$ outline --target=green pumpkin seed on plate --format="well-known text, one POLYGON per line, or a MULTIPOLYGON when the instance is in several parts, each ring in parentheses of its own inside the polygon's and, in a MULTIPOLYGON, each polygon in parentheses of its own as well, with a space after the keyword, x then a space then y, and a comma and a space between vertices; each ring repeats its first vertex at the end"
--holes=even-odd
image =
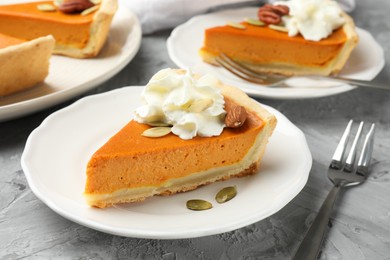
POLYGON ((212 204, 209 202, 204 200, 198 199, 192 199, 187 201, 186 205, 188 209, 198 211, 210 209, 212 208, 212 204))
POLYGON ((215 198, 218 203, 224 203, 232 199, 237 195, 237 191, 236 186, 230 186, 222 189, 216 194, 215 198))

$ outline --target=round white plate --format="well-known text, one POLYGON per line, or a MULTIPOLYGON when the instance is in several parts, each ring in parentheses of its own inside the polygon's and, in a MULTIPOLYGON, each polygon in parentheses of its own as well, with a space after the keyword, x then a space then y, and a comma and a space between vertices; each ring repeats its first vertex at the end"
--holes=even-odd
MULTIPOLYGON (((169 56, 176 65, 181 68, 191 68, 195 71, 201 73, 211 73, 218 77, 226 84, 238 87, 250 95, 259 97, 285 99, 322 97, 336 94, 351 90, 355 88, 349 85, 321 80, 310 80, 306 78, 302 78, 298 80, 290 81, 291 88, 273 88, 265 87, 247 82, 239 78, 222 68, 210 65, 202 61, 198 53, 203 44, 204 36, 204 32, 207 28, 225 24, 229 21, 241 21, 246 17, 256 17, 258 8, 250 8, 229 10, 197 16, 191 19, 187 22, 175 28, 168 39, 167 45, 169 56)), ((367 31, 357 28, 357 32, 360 38, 360 42, 351 55, 343 70, 341 71, 340 76, 354 79, 371 80, 382 70, 385 62, 383 49, 367 31)))
MULTIPOLYGON (((50 61, 49 74, 44 82, 28 90, 12 95, 4 97, 0 97, 0 122, 3 121, 32 113, 59 103, 76 96, 102 83, 115 75, 122 69, 132 60, 139 49, 142 35, 141 31, 141 27, 137 17, 126 8, 119 7, 113 19, 109 35, 106 43, 101 52, 97 57, 88 59, 78 59, 55 55, 51 57, 50 61)), ((19 3, 26 0, 17 0, 19 3)), ((15 0, 10 1, 15 2, 15 0)))
POLYGON ((154 197, 140 203, 103 209, 92 208, 87 205, 83 197, 83 192, 86 180, 85 171, 87 163, 92 154, 132 118, 134 109, 142 104, 139 100, 142 87, 127 87, 100 94, 86 97, 65 108, 58 111, 47 117, 39 127, 32 132, 27 141, 21 162, 30 187, 37 197, 59 214, 82 225, 111 234, 131 237, 165 239, 186 238, 210 235, 230 231, 245 226, 263 219, 280 210, 299 193, 307 181, 312 162, 312 158, 303 133, 279 112, 270 107, 265 107, 271 112, 275 114, 278 120, 278 124, 266 150, 261 171, 255 175, 212 184, 193 191, 164 197, 154 197), (219 204, 214 201, 214 197, 218 190, 229 185, 237 185, 238 195, 232 200, 224 204, 219 204), (213 209, 199 212, 191 211, 186 208, 186 201, 195 198, 206 199, 214 203, 213 209))

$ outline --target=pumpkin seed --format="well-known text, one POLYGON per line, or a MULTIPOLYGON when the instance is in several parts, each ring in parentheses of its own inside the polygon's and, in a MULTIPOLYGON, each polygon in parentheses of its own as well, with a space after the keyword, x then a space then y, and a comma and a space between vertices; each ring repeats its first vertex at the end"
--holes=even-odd
POLYGON ((154 127, 169 127, 173 125, 164 122, 158 121, 154 121, 156 122, 148 122, 147 124, 154 127))
POLYGON ((265 23, 257 19, 250 18, 246 18, 245 21, 250 24, 256 26, 264 26, 265 24, 265 23))
POLYGON ((155 127, 145 130, 142 134, 142 136, 149 137, 161 137, 166 135, 170 133, 171 132, 171 128, 169 127, 155 127))
POLYGON ((205 98, 207 99, 202 99, 196 100, 190 104, 190 105, 188 108, 189 111, 195 113, 199 113, 205 110, 210 107, 213 103, 213 100, 209 98, 205 98))
POLYGON ((194 199, 192 200, 188 200, 186 203, 186 205, 188 209, 198 211, 210 209, 212 208, 212 204, 209 202, 204 200, 198 199, 194 199))
POLYGON ((83 16, 87 15, 99 9, 99 5, 95 5, 81 12, 80 14, 83 16))
POLYGON ((278 25, 271 24, 270 23, 269 28, 277 31, 285 32, 288 32, 288 29, 286 27, 278 25))
POLYGON ((62 4, 64 0, 54 0, 53 3, 56 7, 58 7, 62 4))
POLYGON ((241 29, 242 30, 247 28, 242 24, 234 22, 230 22, 228 23, 227 24, 227 25, 237 29, 241 29))
POLYGON ((54 5, 48 4, 38 4, 37 7, 38 10, 45 12, 49 12, 56 11, 56 7, 54 5))
POLYGON ((226 187, 222 189, 216 194, 215 198, 218 203, 224 203, 232 199, 237 195, 237 191, 236 186, 229 186, 231 187, 226 187))

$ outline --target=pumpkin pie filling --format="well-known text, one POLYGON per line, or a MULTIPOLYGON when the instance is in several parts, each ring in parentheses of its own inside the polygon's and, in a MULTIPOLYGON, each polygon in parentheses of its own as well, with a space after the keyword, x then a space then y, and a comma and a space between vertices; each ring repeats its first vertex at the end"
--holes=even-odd
POLYGON ((21 44, 22 43, 27 41, 18 38, 12 37, 8 35, 2 34, 0 32, 0 49, 10 46, 15 45, 21 44))
POLYGON ((272 63, 300 65, 307 66, 320 67, 330 63, 340 51, 347 39, 345 34, 342 28, 337 30, 329 37, 319 42, 309 41, 305 40, 302 36, 290 37, 285 33, 274 30, 266 26, 262 27, 256 26, 243 22, 245 29, 241 30, 230 26, 223 26, 211 28, 205 31, 205 37, 204 46, 201 50, 201 53, 210 53, 215 56, 222 52, 231 57, 236 57, 240 62, 249 63, 254 63, 259 65, 272 63), (242 40, 244 36, 245 40, 242 40))
POLYGON ((142 136, 143 132, 151 126, 132 121, 120 131, 104 146, 95 153, 88 165, 88 172, 106 177, 95 179, 89 175, 86 193, 103 194, 115 190, 130 188, 137 188, 145 186, 159 186, 174 178, 180 178, 215 167, 221 167, 235 164, 242 160, 255 142, 256 137, 263 125, 260 119, 253 115, 248 118, 248 124, 238 129, 226 129, 219 137, 196 137, 190 140, 183 140, 172 133, 158 140, 142 136), (204 154, 211 154, 210 158, 205 161, 204 154), (178 162, 187 166, 182 168, 178 162))
POLYGON ((53 35, 57 43, 71 45, 80 48, 84 47, 88 41, 90 33, 90 28, 93 18, 93 13, 84 16, 77 14, 65 14, 57 10, 55 11, 45 12, 38 10, 37 5, 42 4, 53 4, 53 1, 42 1, 40 2, 35 2, 11 5, 0 6, 0 32, 15 37, 19 37, 28 40, 34 39, 41 36, 53 35))

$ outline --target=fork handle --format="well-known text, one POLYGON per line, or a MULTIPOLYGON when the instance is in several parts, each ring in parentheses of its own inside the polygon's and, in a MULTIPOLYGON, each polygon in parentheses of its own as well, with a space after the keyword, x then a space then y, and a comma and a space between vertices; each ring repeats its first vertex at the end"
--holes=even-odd
POLYGON ((304 260, 316 259, 324 237, 327 228, 334 203, 340 191, 342 186, 338 185, 334 185, 320 209, 310 228, 309 229, 306 234, 294 256, 293 260, 297 260, 306 259, 304 260))
POLYGON ((328 77, 328 79, 334 80, 339 82, 344 83, 351 85, 363 87, 376 88, 390 90, 390 86, 389 83, 375 81, 371 81, 352 79, 334 76, 331 77, 328 77))

